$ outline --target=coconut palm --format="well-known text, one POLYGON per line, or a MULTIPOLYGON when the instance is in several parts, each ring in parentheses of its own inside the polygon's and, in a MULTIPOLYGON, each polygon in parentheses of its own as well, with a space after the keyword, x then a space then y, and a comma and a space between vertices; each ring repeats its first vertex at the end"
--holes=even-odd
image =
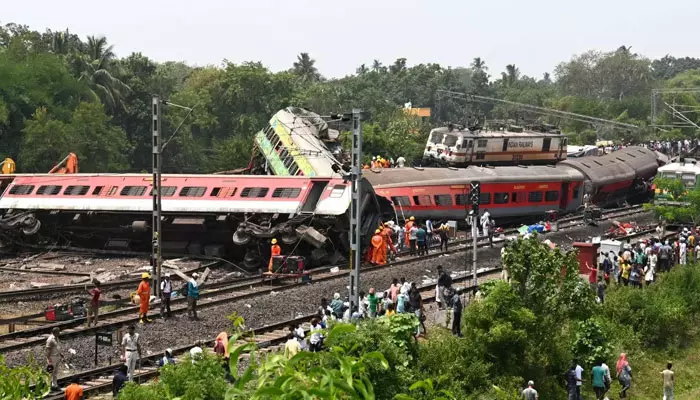
POLYGON ((471 65, 473 69, 485 71, 489 69, 486 65, 485 61, 480 58, 481 57, 478 57, 474 58, 471 65))
POLYGON ((373 60, 372 69, 373 71, 378 72, 382 70, 383 69, 383 65, 382 64, 379 60, 375 59, 373 60))
POLYGON ((87 83, 96 99, 101 100, 108 110, 113 112, 120 108, 124 109, 124 99, 131 91, 130 87, 120 80, 117 76, 118 68, 113 62, 115 55, 113 51, 113 46, 107 44, 106 38, 102 37, 98 38, 91 36, 87 40, 85 52, 82 56, 78 58, 79 68, 79 75, 78 79, 87 83))
POLYGON ((292 71, 302 79, 302 80, 312 82, 319 81, 321 78, 321 76, 314 64, 315 64, 315 60, 310 57, 309 53, 303 52, 297 56, 297 60, 298 61, 294 62, 292 71))
POLYGON ((510 87, 518 81, 520 74, 519 70, 514 64, 510 64, 506 66, 506 72, 501 73, 503 83, 506 87, 510 87))

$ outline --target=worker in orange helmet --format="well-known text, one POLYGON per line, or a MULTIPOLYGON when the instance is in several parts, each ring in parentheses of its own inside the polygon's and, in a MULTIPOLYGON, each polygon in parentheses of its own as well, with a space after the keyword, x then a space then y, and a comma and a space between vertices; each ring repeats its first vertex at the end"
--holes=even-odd
POLYGON ((277 244, 277 240, 278 239, 274 238, 271 241, 272 246, 271 247, 271 255, 268 267, 268 272, 272 272, 273 262, 273 257, 281 255, 281 247, 277 244))
POLYGON ((143 324, 147 322, 153 321, 147 317, 149 309, 149 305, 151 293, 150 282, 149 284, 150 274, 146 272, 143 272, 141 277, 142 279, 138 287, 137 292, 140 301, 139 310, 139 323, 143 324))
POLYGON ((415 222, 415 219, 412 215, 407 223, 406 221, 405 228, 405 244, 407 248, 410 248, 410 231, 413 226, 415 222))
POLYGON ((371 239, 371 244, 373 249, 371 263, 377 265, 382 265, 386 264, 386 246, 382 237, 380 229, 377 229, 371 239))
POLYGON ((386 256, 387 250, 391 251, 395 255, 397 255, 397 251, 393 243, 392 237, 393 233, 392 224, 393 226, 393 221, 389 221, 383 225, 383 228, 381 234, 385 245, 384 249, 385 259, 386 262, 386 256))

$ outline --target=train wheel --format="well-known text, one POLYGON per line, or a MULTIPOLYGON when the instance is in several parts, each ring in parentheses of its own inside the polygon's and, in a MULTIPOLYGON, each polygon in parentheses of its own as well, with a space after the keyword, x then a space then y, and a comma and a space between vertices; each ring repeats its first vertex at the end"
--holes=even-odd
POLYGON ((27 216, 22 222, 23 228, 22 226, 22 231, 24 235, 29 236, 33 235, 37 233, 41 227, 41 223, 38 219, 33 216, 27 216))
POLYGON ((246 245, 251 242, 252 237, 245 232, 244 230, 240 229, 238 229, 233 235, 232 239, 233 243, 240 246, 246 245))
POLYGON ((283 235, 279 237, 283 244, 288 245, 292 245, 296 243, 299 239, 297 235, 295 234, 283 234, 283 235))
POLYGON ((248 250, 244 257, 243 264, 246 269, 250 271, 254 271, 260 268, 262 263, 262 260, 259 254, 256 250, 248 250))

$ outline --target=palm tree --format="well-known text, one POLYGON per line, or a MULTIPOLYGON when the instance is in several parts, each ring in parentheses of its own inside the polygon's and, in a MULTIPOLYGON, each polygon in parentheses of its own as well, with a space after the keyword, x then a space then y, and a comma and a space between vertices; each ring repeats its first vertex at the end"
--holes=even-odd
POLYGON ((502 80, 505 86, 510 87, 518 81, 520 73, 518 68, 514 64, 510 64, 506 66, 506 72, 502 72, 502 80))
POLYGON ((360 75, 367 73, 369 71, 365 64, 361 64, 356 70, 356 72, 359 76, 360 75))
POLYGON ((378 72, 382 70, 383 68, 382 64, 379 60, 375 59, 373 60, 372 69, 373 71, 378 72))
POLYGON ((107 44, 106 38, 103 37, 97 38, 90 36, 87 41, 85 53, 79 58, 80 66, 79 80, 86 82, 90 88, 95 98, 100 99, 109 110, 113 112, 120 108, 124 108, 123 99, 131 92, 131 88, 115 76, 117 72, 117 68, 113 62, 115 55, 113 51, 113 46, 107 44))
POLYGON ((293 72, 300 77, 305 81, 313 82, 321 80, 321 76, 314 64, 315 64, 315 60, 310 57, 309 53, 303 52, 297 56, 297 61, 293 65, 293 72))
POLYGON ((472 63, 471 65, 473 69, 485 71, 489 69, 486 65, 485 61, 480 58, 481 57, 477 57, 475 58, 474 58, 472 63))
POLYGON ((393 73, 398 73, 406 70, 406 63, 407 59, 402 57, 403 58, 397 58, 394 63, 389 68, 390 72, 393 73))

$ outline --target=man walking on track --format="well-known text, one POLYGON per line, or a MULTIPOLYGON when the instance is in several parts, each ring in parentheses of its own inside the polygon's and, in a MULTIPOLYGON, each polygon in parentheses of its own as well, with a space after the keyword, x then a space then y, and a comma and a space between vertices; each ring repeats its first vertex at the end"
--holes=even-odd
POLYGON ((171 318, 171 313, 170 305, 172 290, 172 282, 170 278, 170 273, 165 273, 163 280, 160 284, 161 294, 161 314, 163 318, 171 318))
POLYGON ((97 326, 99 310, 99 304, 101 293, 100 287, 100 283, 98 280, 94 280, 95 287, 88 292, 91 296, 91 300, 89 304, 87 315, 87 325, 89 328, 94 321, 94 326, 97 326))
POLYGON ((136 369, 137 361, 141 356, 141 348, 139 340, 139 334, 135 332, 135 327, 131 324, 128 328, 128 332, 124 335, 121 343, 123 356, 122 357, 128 369, 127 374, 129 381, 133 381, 133 376, 136 369))
POLYGON ((142 280, 139 285, 137 290, 137 294, 139 298, 140 302, 139 315, 140 321, 138 322, 142 324, 147 322, 151 322, 151 319, 148 319, 147 315, 149 310, 149 305, 151 292, 149 280, 151 275, 147 273, 142 273, 142 280))
POLYGON ((197 313, 197 301, 199 298, 199 289, 198 284, 196 280, 199 276, 199 274, 195 272, 192 276, 187 285, 188 314, 189 319, 198 320, 197 313))
POLYGON ((45 350, 47 362, 47 370, 51 375, 51 387, 54 391, 59 389, 57 381, 59 360, 62 356, 60 353, 60 344, 58 338, 60 331, 59 327, 54 327, 45 344, 45 350))

